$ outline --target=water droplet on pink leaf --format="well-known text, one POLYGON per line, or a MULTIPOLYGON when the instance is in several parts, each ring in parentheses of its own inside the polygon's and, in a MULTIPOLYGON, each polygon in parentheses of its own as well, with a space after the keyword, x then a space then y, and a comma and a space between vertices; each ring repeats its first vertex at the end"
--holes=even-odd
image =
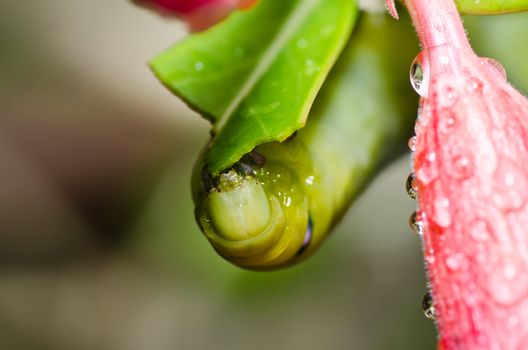
POLYGON ((429 80, 429 71, 428 62, 426 61, 425 54, 421 51, 416 57, 412 63, 410 69, 410 78, 411 84, 414 89, 419 95, 423 97, 427 97, 428 92, 429 80))

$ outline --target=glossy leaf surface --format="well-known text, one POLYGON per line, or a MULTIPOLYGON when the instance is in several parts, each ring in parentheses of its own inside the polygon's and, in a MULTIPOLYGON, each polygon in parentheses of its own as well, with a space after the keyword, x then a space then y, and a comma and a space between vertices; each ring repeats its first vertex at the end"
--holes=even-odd
POLYGON ((206 116, 214 125, 212 142, 206 156, 206 162, 210 171, 215 174, 227 168, 259 144, 271 141, 283 141, 295 131, 303 127, 314 98, 348 38, 357 13, 354 1, 346 0, 288 0, 284 1, 262 1, 251 10, 234 14, 226 21, 205 32, 191 36, 153 59, 151 65, 158 78, 173 92, 182 98, 194 109, 206 116))

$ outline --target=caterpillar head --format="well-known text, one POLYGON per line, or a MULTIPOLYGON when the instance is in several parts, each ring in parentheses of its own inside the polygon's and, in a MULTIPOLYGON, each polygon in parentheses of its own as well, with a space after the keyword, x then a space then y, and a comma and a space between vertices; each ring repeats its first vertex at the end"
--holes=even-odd
POLYGON ((315 250, 318 240, 314 240, 313 224, 310 214, 307 187, 314 184, 306 184, 306 165, 299 164, 301 159, 307 156, 306 151, 298 142, 286 141, 287 145, 276 143, 259 146, 256 151, 246 155, 231 168, 213 178, 201 164, 194 171, 201 171, 200 175, 195 173, 193 186, 196 206, 195 213, 197 221, 206 237, 217 252, 226 259, 238 266, 256 270, 268 270, 293 264, 301 260, 315 250))

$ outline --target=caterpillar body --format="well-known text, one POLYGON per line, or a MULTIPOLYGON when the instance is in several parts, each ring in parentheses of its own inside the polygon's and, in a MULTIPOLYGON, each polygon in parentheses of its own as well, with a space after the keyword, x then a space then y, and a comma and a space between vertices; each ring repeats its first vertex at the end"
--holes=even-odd
POLYGON ((402 153, 414 121, 415 96, 409 87, 406 72, 414 54, 413 35, 408 26, 396 23, 383 15, 363 14, 348 44, 319 93, 311 110, 306 126, 282 143, 274 142, 260 145, 230 168, 214 178, 209 174, 203 156, 198 161, 194 170, 192 184, 196 220, 214 249, 227 260, 241 267, 257 270, 267 270, 292 265, 311 255, 320 247, 332 228, 340 219, 351 201, 358 196, 379 168, 390 158, 402 153), (397 43, 388 36, 389 32, 399 38, 397 43))

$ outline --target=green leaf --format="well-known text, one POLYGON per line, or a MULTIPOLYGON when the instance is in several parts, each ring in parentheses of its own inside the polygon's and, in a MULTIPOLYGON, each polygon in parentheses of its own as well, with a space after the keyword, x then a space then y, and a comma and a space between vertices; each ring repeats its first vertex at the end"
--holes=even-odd
POLYGON ((464 14, 496 14, 513 12, 528 11, 528 0, 456 0, 457 5, 460 12, 464 14))
POLYGON ((252 10, 234 14, 226 21, 203 33, 193 35, 151 60, 151 67, 160 80, 173 92, 182 98, 194 109, 200 112, 214 124, 212 141, 206 157, 209 170, 213 175, 227 168, 259 144, 272 141, 282 141, 304 125, 313 100, 349 36, 357 14, 355 2, 351 0, 262 0, 252 10))

